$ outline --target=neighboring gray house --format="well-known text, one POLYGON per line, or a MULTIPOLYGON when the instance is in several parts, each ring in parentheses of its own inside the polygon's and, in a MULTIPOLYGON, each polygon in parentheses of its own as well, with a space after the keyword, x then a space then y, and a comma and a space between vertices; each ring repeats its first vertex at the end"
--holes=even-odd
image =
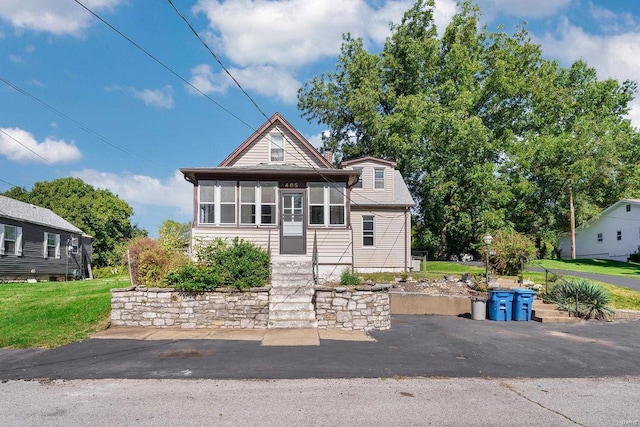
POLYGON ((61 280, 91 277, 92 238, 73 225, 50 210, 6 197, 0 195, 0 281, 20 281, 29 279, 46 280, 61 280))

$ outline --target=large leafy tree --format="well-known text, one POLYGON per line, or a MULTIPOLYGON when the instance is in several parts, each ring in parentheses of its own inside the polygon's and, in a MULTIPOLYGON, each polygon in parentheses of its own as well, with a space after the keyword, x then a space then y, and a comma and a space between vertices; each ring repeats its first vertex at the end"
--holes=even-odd
POLYGON ((593 70, 578 62, 567 70, 543 58, 539 46, 533 44, 524 27, 512 35, 488 32, 478 25, 480 10, 469 1, 459 3, 459 10, 441 36, 435 31, 433 0, 418 0, 392 32, 380 54, 366 52, 362 40, 345 35, 336 70, 313 78, 299 90, 298 105, 306 118, 328 125, 330 132, 324 141, 325 147, 344 159, 365 155, 380 156, 396 160, 418 204, 416 212, 416 244, 433 249, 438 257, 471 249, 481 233, 507 226, 538 236, 559 230, 567 224, 566 188, 573 187, 585 217, 593 212, 592 207, 608 203, 623 191, 613 183, 631 184, 638 167, 627 167, 622 153, 633 149, 633 132, 623 116, 635 87, 630 81, 620 85, 615 80, 598 81, 593 70))
POLYGON ((93 261, 96 266, 110 265, 118 262, 123 241, 147 233, 131 223, 130 218, 133 214, 133 209, 126 202, 107 190, 97 189, 78 178, 62 178, 51 181, 37 182, 30 191, 19 187, 14 187, 2 194, 12 198, 50 209, 94 238, 93 245, 93 261))
POLYGON ((159 226, 159 240, 161 245, 164 249, 169 251, 178 250, 184 251, 189 245, 191 226, 190 222, 181 223, 171 219, 167 219, 159 226))

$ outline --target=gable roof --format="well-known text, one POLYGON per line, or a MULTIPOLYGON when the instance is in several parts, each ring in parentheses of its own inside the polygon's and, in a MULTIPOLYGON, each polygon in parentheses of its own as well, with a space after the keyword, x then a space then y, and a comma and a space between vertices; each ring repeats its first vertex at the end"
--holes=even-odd
POLYGON ((227 167, 237 158, 268 129, 278 123, 288 130, 293 135, 294 135, 309 152, 312 156, 316 158, 327 168, 333 169, 333 165, 329 162, 289 123, 277 111, 273 116, 258 129, 238 147, 225 159, 220 163, 218 167, 227 167))
POLYGON ((350 165, 368 161, 378 163, 394 168, 397 166, 397 162, 387 160, 372 156, 365 156, 358 158, 349 160, 341 162, 341 167, 348 166, 350 165))
POLYGON ((0 196, 0 218, 6 218, 45 226, 61 230, 68 231, 79 234, 84 234, 81 230, 53 212, 49 209, 23 202, 4 196, 0 196))
MULTIPOLYGON (((598 221, 603 217, 613 210, 617 208, 622 205, 632 204, 633 205, 640 205, 640 199, 621 199, 605 209, 598 215, 589 219, 576 227, 576 229, 582 229, 590 227, 594 223, 598 221)), ((564 232, 568 234, 568 231, 564 232)))

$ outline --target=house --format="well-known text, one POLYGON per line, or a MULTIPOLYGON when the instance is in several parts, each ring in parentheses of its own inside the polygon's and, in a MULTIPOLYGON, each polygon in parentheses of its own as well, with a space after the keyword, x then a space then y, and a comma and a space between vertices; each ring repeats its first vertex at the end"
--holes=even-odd
MULTIPOLYGON (((576 228, 575 246, 576 252, 576 258, 594 258, 626 261, 631 253, 637 252, 640 245, 640 199, 624 199, 615 203, 603 211, 599 216, 576 228)), ((560 243, 562 259, 567 259, 571 257, 570 242, 570 235, 562 238, 560 243)))
POLYGON ((193 206, 192 243, 202 239, 239 237, 268 249, 273 258, 291 257, 301 259, 317 259, 318 276, 325 279, 338 277, 346 268, 354 272, 377 271, 409 271, 411 259, 411 224, 410 211, 414 202, 401 175, 395 168, 396 162, 370 157, 344 161, 339 169, 333 166, 330 154, 323 156, 277 112, 216 167, 188 168, 180 169, 186 179, 193 184, 193 206))
POLYGON ((92 238, 73 225, 50 210, 6 197, 0 195, 0 281, 20 281, 32 279, 41 280, 64 280, 68 278, 81 278, 90 277, 92 250, 92 238))

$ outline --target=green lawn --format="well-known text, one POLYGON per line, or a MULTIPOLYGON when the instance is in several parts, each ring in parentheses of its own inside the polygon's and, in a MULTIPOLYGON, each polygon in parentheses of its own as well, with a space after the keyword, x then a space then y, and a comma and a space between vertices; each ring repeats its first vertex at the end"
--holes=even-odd
POLYGON ((581 272, 615 275, 635 278, 640 279, 640 264, 629 262, 623 262, 595 259, 577 259, 575 260, 539 260, 529 264, 532 266, 538 264, 550 270, 565 270, 581 272))
POLYGON ((110 317, 111 289, 130 286, 128 280, 111 278, 82 281, 0 284, 0 347, 16 347, 20 348, 35 347, 51 348, 87 338, 92 333, 106 328, 110 317))

